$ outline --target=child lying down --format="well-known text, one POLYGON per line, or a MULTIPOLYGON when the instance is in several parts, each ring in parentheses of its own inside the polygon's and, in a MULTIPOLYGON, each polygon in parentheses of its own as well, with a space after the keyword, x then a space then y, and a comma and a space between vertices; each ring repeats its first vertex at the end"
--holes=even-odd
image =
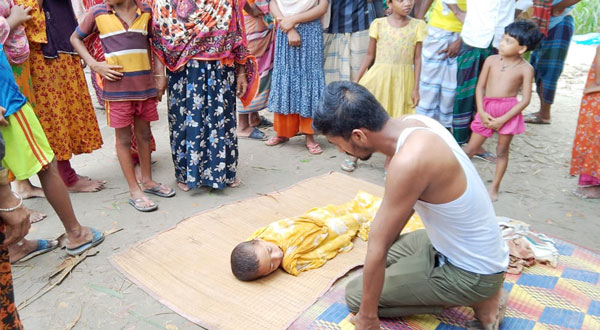
MULTIPOLYGON (((248 240, 237 245, 231 253, 231 266, 233 274, 241 281, 251 281, 270 274, 280 267, 287 272, 295 276, 304 271, 321 267, 329 260, 333 258, 339 253, 350 251, 353 247, 352 239, 357 236, 367 242, 370 225, 381 203, 381 198, 360 190, 353 200, 341 205, 330 205, 320 208, 315 208, 300 216, 283 219, 272 223, 254 232, 248 240)), ((407 233, 415 230, 424 228, 416 212, 407 224, 402 233, 407 233)))

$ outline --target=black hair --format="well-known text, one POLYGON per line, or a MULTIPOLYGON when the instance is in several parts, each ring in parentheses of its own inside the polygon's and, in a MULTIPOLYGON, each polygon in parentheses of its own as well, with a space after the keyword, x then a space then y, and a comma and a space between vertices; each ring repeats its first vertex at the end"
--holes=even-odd
POLYGON ((233 250, 231 254, 231 260, 230 260, 232 272, 236 278, 242 281, 251 281, 256 279, 260 276, 257 275, 259 266, 259 262, 255 252, 255 246, 258 242, 256 239, 238 244, 233 250))
POLYGON ((508 25, 505 29, 505 33, 514 38, 519 42, 519 45, 527 47, 527 51, 531 51, 536 49, 539 45, 544 36, 540 31, 537 25, 533 22, 529 20, 518 20, 508 25))
POLYGON ((313 115, 313 128, 318 132, 325 135, 334 136, 340 136, 345 139, 349 139, 353 130, 363 128, 373 131, 379 131, 388 120, 389 116, 380 104, 370 92, 364 87, 358 84, 347 81, 338 81, 330 83, 325 89, 320 105, 315 111, 313 115))

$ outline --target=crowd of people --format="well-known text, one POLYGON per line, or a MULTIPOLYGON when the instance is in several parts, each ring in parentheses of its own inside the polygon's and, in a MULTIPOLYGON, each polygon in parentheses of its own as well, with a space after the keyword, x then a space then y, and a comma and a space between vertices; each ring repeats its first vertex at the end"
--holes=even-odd
MULTIPOLYGON (((70 158, 102 148, 103 142, 83 67, 88 65, 99 108, 106 110, 108 125, 115 129, 116 154, 129 188, 129 205, 141 212, 155 211, 159 206, 148 196, 170 198, 182 191, 203 187, 222 189, 242 184, 237 174, 238 138, 262 141, 268 146, 279 145, 300 134, 305 136, 306 151, 315 156, 323 152, 313 135, 331 128, 315 125, 315 114, 325 106, 327 85, 343 80, 363 86, 393 119, 417 113, 440 122, 468 154, 497 164, 496 172, 488 193, 492 200, 498 199, 500 182, 507 168, 511 138, 525 130, 524 123, 551 124, 550 111, 575 25, 570 12, 580 0, 390 0, 250 0, 246 1, 154 0, 86 0, 69 2, 54 0, 0 0, 0 93, 2 157, 0 215, 4 229, 4 248, 0 251, 3 295, 12 296, 9 264, 55 248, 55 241, 24 239, 31 222, 40 221, 45 215, 24 209, 23 199, 45 196, 61 220, 67 234, 66 253, 75 256, 104 241, 103 234, 78 222, 68 192, 98 192, 107 185, 103 180, 86 177, 72 169, 70 158), (162 184, 152 178, 151 155, 156 146, 150 123, 158 119, 157 105, 164 95, 167 101, 170 144, 177 188, 162 184), (540 100, 540 110, 524 117, 521 113, 530 102, 533 84, 540 100), (483 150, 482 143, 496 132, 499 136, 496 154, 483 150), (268 138, 261 128, 273 126, 275 135, 268 138), (37 188, 28 179, 37 174, 42 186, 37 188), (273 113, 273 122, 259 113, 264 109, 273 113)), ((596 55, 584 92, 573 151, 571 175, 580 175, 576 195, 583 198, 600 198, 600 121, 600 55, 596 55)), ((344 171, 355 171, 362 156, 357 151, 340 165, 344 171)), ((10 311, 1 322, 20 327, 16 309, 2 305, 10 311)), ((395 153, 387 152, 386 170, 395 153)))

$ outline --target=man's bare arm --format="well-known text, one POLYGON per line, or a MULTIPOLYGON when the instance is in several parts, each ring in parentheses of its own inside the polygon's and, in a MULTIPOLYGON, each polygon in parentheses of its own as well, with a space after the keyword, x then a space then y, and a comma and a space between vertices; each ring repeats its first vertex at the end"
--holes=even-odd
POLYGON ((419 154, 414 150, 402 150, 392 161, 388 169, 385 194, 380 208, 373 222, 369 236, 368 246, 364 269, 363 282, 363 294, 359 312, 356 318, 357 329, 370 329, 380 324, 377 315, 379 301, 383 286, 387 254, 389 249, 414 212, 413 208, 415 203, 428 184, 428 177, 421 172, 422 162, 415 155, 419 154))

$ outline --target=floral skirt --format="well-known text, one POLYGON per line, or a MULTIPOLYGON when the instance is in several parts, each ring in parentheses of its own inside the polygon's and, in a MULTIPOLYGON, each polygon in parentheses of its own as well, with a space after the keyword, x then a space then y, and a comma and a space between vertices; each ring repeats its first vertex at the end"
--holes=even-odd
POLYGON ((238 156, 238 144, 236 132, 236 91, 235 68, 224 66, 218 61, 190 60, 182 69, 176 72, 167 71, 168 81, 168 114, 170 134, 171 149, 175 170, 175 175, 178 182, 185 183, 191 188, 197 188, 205 186, 217 189, 222 189, 235 181, 238 156))
MULTIPOLYGON (((14 330, 23 329, 23 326, 20 320, 14 299, 13 281, 8 251, 7 247, 0 246, 0 329, 9 329, 14 330)), ((5 226, 0 223, 0 244, 5 241, 5 226)))
POLYGON ((41 45, 31 42, 30 47, 31 74, 35 97, 35 105, 34 110, 43 128, 58 161, 69 160, 73 154, 89 153, 101 147, 103 142, 80 60, 79 56, 61 53, 57 59, 45 59, 42 53, 41 45))

